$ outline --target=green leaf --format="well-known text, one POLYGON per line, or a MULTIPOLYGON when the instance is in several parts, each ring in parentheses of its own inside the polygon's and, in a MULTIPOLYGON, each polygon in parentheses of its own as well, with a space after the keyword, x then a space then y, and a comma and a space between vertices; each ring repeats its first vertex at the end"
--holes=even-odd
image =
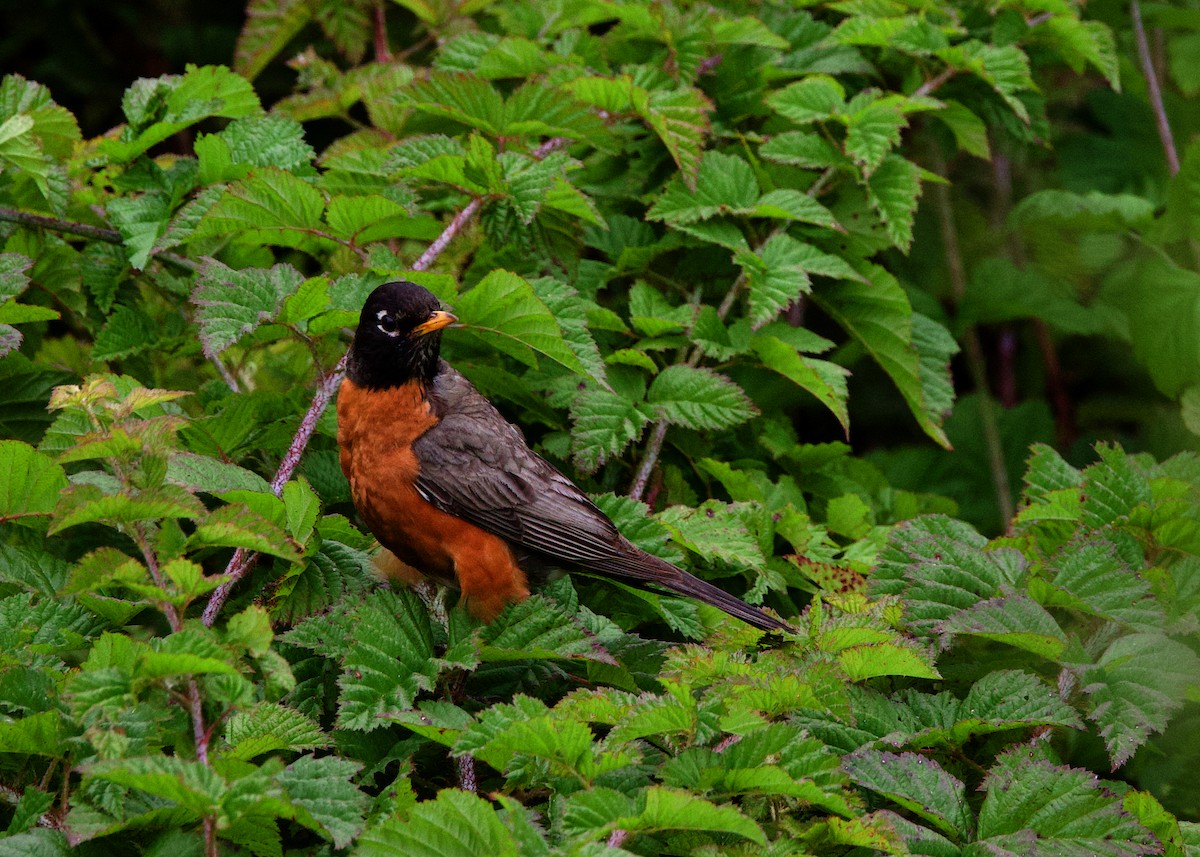
POLYGON ((126 92, 123 106, 130 125, 118 140, 111 139, 101 142, 101 148, 114 162, 127 163, 150 148, 199 121, 211 117, 237 118, 261 113, 262 109, 257 96, 248 81, 223 66, 188 66, 183 77, 170 75, 155 79, 141 79, 126 92))
POLYGON ((870 578, 872 595, 902 595, 906 619, 911 626, 922 632, 932 632, 937 625, 960 611, 969 609, 979 602, 1000 595, 1001 586, 1015 584, 1024 567, 1024 559, 1014 552, 1002 550, 985 551, 986 540, 965 523, 938 515, 919 518, 901 525, 893 532, 870 578))
POLYGON ((1088 717, 1097 722, 1115 768, 1124 764, 1152 733, 1162 731, 1166 726, 1172 713, 1181 706, 1190 689, 1195 691, 1200 673, 1200 657, 1186 645, 1157 633, 1139 633, 1118 638, 1107 648, 1094 665, 1080 669, 1080 684, 1092 703, 1088 717))
POLYGON ((1107 289, 1105 301, 1127 316, 1129 334, 1135 356, 1148 371, 1156 387, 1168 397, 1178 397, 1185 388, 1200 382, 1200 274, 1176 265, 1165 255, 1155 252, 1144 252, 1133 265, 1124 266, 1107 289))
POLYGON ((990 160, 991 154, 986 123, 974 112, 958 101, 947 99, 940 110, 932 114, 949 128, 959 148, 971 155, 986 160, 990 160))
POLYGON ((0 257, 0 359, 19 347, 23 337, 11 324, 54 319, 59 317, 59 312, 42 307, 15 303, 16 296, 22 293, 29 286, 29 277, 26 273, 33 263, 28 257, 15 253, 2 253, 0 257))
POLYGON ((925 432, 943 446, 950 446, 941 424, 954 397, 949 374, 949 359, 957 350, 957 346, 946 330, 935 322, 913 313, 906 295, 892 276, 878 268, 871 268, 869 284, 851 281, 831 281, 813 292, 813 298, 848 332, 860 342, 892 379, 925 432))
POLYGON ((670 830, 682 830, 732 834, 752 841, 761 846, 766 845, 766 837, 755 822, 731 805, 717 805, 685 792, 652 785, 638 794, 636 812, 610 822, 611 829, 620 829, 635 832, 650 832, 670 830))
POLYGON ((212 768, 197 761, 186 761, 178 757, 153 756, 92 762, 82 768, 85 780, 100 780, 144 791, 160 799, 173 802, 198 817, 214 814, 226 787, 219 776, 212 768))
POLYGON ((278 775, 278 782, 286 790, 288 798, 296 812, 296 820, 326 837, 339 849, 348 847, 363 829, 365 812, 370 798, 349 781, 362 768, 359 764, 348 760, 331 756, 320 758, 303 755, 278 775))
POLYGON ((1009 224, 1034 232, 1050 227, 1089 231, 1107 231, 1146 228, 1154 218, 1154 204, 1143 197, 1131 194, 1108 194, 1097 191, 1078 193, 1055 189, 1036 191, 1022 199, 1009 214, 1009 224))
POLYGON ((793 347, 773 336, 758 334, 751 339, 752 348, 765 367, 787 378, 814 396, 834 414, 845 432, 849 432, 847 376, 851 373, 843 367, 833 363, 804 356, 793 347))
POLYGON ((284 299, 296 293, 304 281, 303 276, 290 265, 279 264, 269 269, 249 268, 234 270, 211 258, 204 263, 191 299, 198 308, 197 315, 201 339, 206 353, 216 356, 260 325, 278 318, 284 299))
POLYGON ((235 50, 235 70, 250 80, 255 79, 274 57, 279 54, 312 17, 312 7, 301 0, 251 0, 246 9, 246 22, 239 34, 235 50))
POLYGON ((872 173, 866 179, 865 186, 868 200, 878 215, 887 235, 894 245, 906 253, 913 240, 913 225, 917 202, 921 192, 920 171, 912 162, 896 154, 887 154, 872 173))
POLYGON ((138 308, 119 304, 110 316, 104 327, 96 336, 92 353, 94 359, 107 361, 126 357, 156 346, 157 332, 155 323, 138 308))
POLYGON ((987 850, 980 853, 1041 853, 1080 857, 1097 854, 1106 857, 1135 857, 1158 853, 1160 846, 1149 833, 1123 810, 1120 799, 1100 787, 1093 774, 1087 771, 1059 766, 1031 758, 1029 752, 1018 749, 1000 756, 984 783, 985 795, 978 817, 977 844, 987 850))
POLYGON ((923 819, 954 839, 966 839, 971 831, 973 819, 967 804, 965 784, 946 771, 933 759, 914 753, 892 753, 865 748, 843 758, 842 768, 860 785, 884 796, 923 819))
POLYGON ((189 240, 216 238, 227 240, 240 238, 247 241, 301 248, 313 244, 322 233, 322 214, 325 206, 321 191, 302 178, 276 167, 260 167, 253 169, 246 179, 232 183, 202 218, 189 240))
POLYGON ((0 522, 46 516, 53 513, 60 495, 67 486, 67 479, 63 468, 50 457, 19 441, 13 440, 0 440, 0 522))
POLYGON ((681 505, 671 506, 659 516, 659 521, 668 528, 675 541, 707 560, 717 560, 740 568, 759 568, 766 562, 757 541, 750 531, 738 508, 711 500, 694 509, 681 505))
POLYGON ((1083 73, 1085 65, 1090 65, 1103 75, 1113 89, 1120 93, 1119 59, 1113 32, 1103 22, 1091 20, 1084 21, 1072 14, 1048 16, 1031 34, 1034 39, 1049 42, 1076 73, 1083 73))
POLYGON ((504 125, 504 99, 489 82, 480 78, 466 75, 434 72, 426 80, 417 80, 398 94, 402 101, 423 112, 457 122, 494 137, 502 134, 504 125))
POLYGON ((824 75, 811 75, 770 96, 766 101, 778 113, 795 124, 802 125, 823 121, 839 115, 845 106, 845 90, 834 78, 824 75))
POLYGON ((357 853, 365 857, 390 857, 401 854, 417 857, 478 857, 484 855, 499 857, 518 857, 518 841, 505 826, 491 804, 479 796, 455 789, 443 789, 431 800, 413 806, 405 818, 393 817, 366 831, 359 840, 357 853))
POLYGON ((197 523, 195 530, 188 540, 189 547, 225 547, 242 548, 278 557, 291 562, 301 562, 301 556, 294 539, 274 522, 262 516, 241 503, 231 503, 214 510, 197 523))
POLYGON ((57 757, 63 755, 65 750, 64 743, 68 736, 68 727, 63 721, 63 716, 58 710, 53 709, 26 715, 18 719, 0 721, 0 752, 9 753, 57 757))
POLYGON ((50 531, 54 533, 82 523, 99 522, 110 526, 162 518, 196 518, 203 515, 203 506, 194 496, 178 486, 162 485, 153 489, 144 489, 133 493, 107 494, 96 485, 81 483, 66 488, 59 497, 50 531))
POLYGON ((269 483, 260 475, 237 465, 213 457, 186 452, 177 452, 169 458, 166 477, 168 481, 194 492, 202 491, 214 494, 235 490, 266 492, 270 490, 269 483))
POLYGON ((1061 606, 1118 622, 1135 629, 1147 631, 1162 627, 1165 618, 1161 608, 1153 597, 1148 582, 1121 559, 1114 545, 1101 541, 1088 540, 1083 542, 1075 541, 1064 547, 1049 565, 1056 572, 1050 583, 1058 592, 1045 592, 1038 595, 1047 606, 1061 606))
POLYGON ((1053 618, 1040 604, 1023 594, 1014 594, 982 601, 965 610, 956 613, 937 625, 938 632, 949 638, 955 635, 975 636, 1008 644, 1056 661, 1068 645, 1067 637, 1053 618))
POLYGON ((749 213, 759 198, 758 183, 751 167, 741 157, 708 151, 700 162, 693 191, 681 178, 673 179, 645 215, 648 220, 659 220, 671 223, 687 224, 724 214, 749 213))
POLYGON ((469 332, 491 346, 531 366, 536 365, 535 353, 543 355, 580 375, 589 375, 586 368, 564 338, 563 328, 529 282, 509 271, 493 270, 473 288, 459 297, 454 310, 469 332))
POLYGON ((799 241, 785 234, 772 236, 755 254, 739 253, 734 259, 746 274, 749 291, 752 324, 757 328, 776 317, 780 311, 804 294, 811 293, 810 274, 866 282, 864 278, 839 257, 824 253, 813 246, 799 241))
POLYGON ((861 168, 864 176, 869 176, 880 166, 891 151, 900 144, 900 131, 908 125, 906 116, 895 104, 876 102, 846 116, 847 130, 844 146, 845 153, 861 168))
POLYGON ((327 746, 330 742, 315 722, 298 711, 278 703, 263 703, 250 710, 235 712, 225 724, 224 740, 228 747, 221 754, 240 760, 248 761, 260 755, 285 750, 310 750, 327 746))
POLYGON ((661 418, 673 424, 696 430, 726 428, 740 424, 754 417, 758 411, 739 386, 729 379, 709 369, 680 365, 666 367, 653 381, 647 392, 647 402, 661 418))
POLYGON ((345 656, 339 684, 341 689, 338 718, 338 727, 359 731, 370 731, 386 725, 382 717, 389 712, 411 708, 419 691, 432 689, 438 671, 433 659, 433 643, 428 614, 420 600, 407 589, 398 593, 378 592, 354 612, 354 637, 345 656))
POLYGON ((629 445, 640 438, 645 425, 650 420, 627 398, 611 391, 589 386, 578 394, 571 403, 570 414, 573 426, 571 434, 572 461, 582 473, 592 473, 609 460, 620 456, 629 445))

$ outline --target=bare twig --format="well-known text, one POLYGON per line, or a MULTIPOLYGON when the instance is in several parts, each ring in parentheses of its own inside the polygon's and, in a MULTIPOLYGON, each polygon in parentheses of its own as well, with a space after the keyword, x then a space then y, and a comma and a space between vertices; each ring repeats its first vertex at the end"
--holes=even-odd
POLYGON ((116 244, 122 243, 121 234, 115 230, 9 208, 0 206, 0 221, 10 222, 96 239, 107 243, 116 244))
MULTIPOLYGON (((95 239, 111 244, 123 244, 123 239, 118 231, 105 228, 0 206, 0 221, 17 223, 28 226, 95 239)), ((165 251, 152 254, 155 258, 190 272, 197 272, 200 264, 189 258, 165 251)))
POLYGON ((1135 43, 1141 69, 1147 85, 1147 93, 1155 118, 1158 132, 1171 175, 1176 175, 1181 168, 1175 144, 1163 101, 1158 77, 1155 72, 1149 45, 1143 23, 1139 0, 1131 0, 1130 13, 1135 43))

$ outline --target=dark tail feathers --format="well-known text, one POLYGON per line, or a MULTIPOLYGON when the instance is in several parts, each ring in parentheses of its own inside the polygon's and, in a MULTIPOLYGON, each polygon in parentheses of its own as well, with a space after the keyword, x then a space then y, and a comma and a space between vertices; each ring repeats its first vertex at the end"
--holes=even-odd
POLYGON ((764 631, 797 633, 796 629, 717 587, 692 575, 661 559, 634 548, 635 553, 594 570, 641 584, 653 584, 668 590, 675 594, 695 599, 715 607, 736 618, 764 631))

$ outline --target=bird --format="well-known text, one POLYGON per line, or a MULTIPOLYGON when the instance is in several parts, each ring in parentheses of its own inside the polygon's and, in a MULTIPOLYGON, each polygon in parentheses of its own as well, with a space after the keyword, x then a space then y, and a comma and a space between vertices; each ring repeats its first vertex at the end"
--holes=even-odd
POLYGON ((381 564, 383 572, 412 585, 426 578, 456 588, 470 615, 491 623, 505 607, 530 596, 530 585, 549 570, 581 570, 643 588, 659 589, 707 603, 765 632, 792 631, 784 622, 631 543, 576 484, 528 446, 520 429, 505 419, 492 403, 440 356, 442 331, 459 320, 427 289, 405 280, 382 284, 367 296, 351 343, 337 401, 339 461, 350 486, 353 503, 369 530, 391 555, 381 564))

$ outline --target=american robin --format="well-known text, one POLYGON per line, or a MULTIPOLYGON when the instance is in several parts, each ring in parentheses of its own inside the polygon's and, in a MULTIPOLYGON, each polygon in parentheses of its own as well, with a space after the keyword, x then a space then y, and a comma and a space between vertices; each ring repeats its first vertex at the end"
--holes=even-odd
POLYGON ((350 483, 354 503, 371 532, 399 561, 383 570, 412 584, 424 576, 458 588, 471 614, 489 622, 507 605, 528 597, 530 575, 550 569, 575 567, 639 586, 654 586, 707 603, 766 631, 790 630, 789 626, 716 587, 632 545, 574 483, 528 447, 521 433, 463 376, 440 358, 441 331, 456 320, 427 289, 408 282, 392 282, 376 288, 364 303, 337 402, 340 464, 350 483))

